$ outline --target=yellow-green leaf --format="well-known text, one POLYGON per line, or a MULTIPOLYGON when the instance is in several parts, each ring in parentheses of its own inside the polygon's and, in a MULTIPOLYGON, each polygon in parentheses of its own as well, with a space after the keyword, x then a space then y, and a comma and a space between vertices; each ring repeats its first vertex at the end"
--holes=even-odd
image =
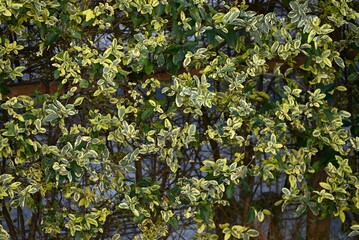
POLYGON ((86 16, 85 21, 89 21, 94 18, 96 17, 96 16, 93 11, 94 10, 88 9, 82 12, 82 14, 86 16))

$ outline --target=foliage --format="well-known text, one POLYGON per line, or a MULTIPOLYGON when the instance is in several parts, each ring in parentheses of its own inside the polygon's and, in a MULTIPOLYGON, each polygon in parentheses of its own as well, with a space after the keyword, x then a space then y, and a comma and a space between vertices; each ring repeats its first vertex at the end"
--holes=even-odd
MULTIPOLYGON (((243 1, 209 2, 201 0, 124 0, 91 1, 58 0, 0 0, 0 79, 2 86, 0 153, 1 158, 0 189, 3 216, 0 239, 65 238, 86 239, 102 237, 143 239, 176 236, 183 230, 199 239, 246 239, 268 235, 260 223, 264 221, 271 222, 276 205, 284 210, 289 206, 295 206, 295 214, 299 217, 311 212, 319 219, 332 216, 350 224, 356 224, 359 205, 358 154, 359 147, 358 82, 359 17, 358 0, 317 1, 268 1, 264 5, 243 1), (57 85, 57 93, 38 92, 33 96, 10 96, 13 83, 24 84, 35 81, 57 85), (275 194, 274 199, 261 204, 263 185, 266 193, 275 194)), ((353 225, 351 235, 358 234, 358 225, 353 225)))

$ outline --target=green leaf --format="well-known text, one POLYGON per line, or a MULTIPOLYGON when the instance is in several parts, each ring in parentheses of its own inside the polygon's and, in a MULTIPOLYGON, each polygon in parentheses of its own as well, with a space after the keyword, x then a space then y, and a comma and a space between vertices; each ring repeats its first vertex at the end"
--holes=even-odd
POLYGON ((60 35, 60 33, 56 31, 53 31, 49 32, 46 36, 45 41, 45 45, 50 45, 57 41, 59 39, 60 35))
POLYGON ((17 66, 16 68, 15 66, 14 72, 19 72, 19 73, 25 70, 27 68, 24 66, 17 66))
POLYGON ((228 33, 223 35, 223 37, 230 47, 234 49, 236 48, 237 40, 237 34, 235 30, 231 29, 232 28, 228 29, 228 33))
POLYGON ((181 97, 179 93, 177 96, 176 94, 175 102, 177 107, 181 107, 183 104, 182 98, 181 97))
POLYGON ((169 221, 170 225, 172 226, 174 230, 178 230, 179 228, 179 222, 175 217, 171 217, 169 221))
POLYGON ((33 194, 37 192, 40 188, 40 186, 38 185, 34 185, 36 186, 31 186, 28 191, 30 194, 33 194))
POLYGON ((351 113, 347 112, 349 111, 342 110, 338 113, 344 118, 350 118, 351 117, 351 113))
POLYGON ((234 9, 230 9, 234 11, 229 11, 229 12, 225 14, 222 20, 224 24, 231 23, 239 16, 239 10, 235 8, 232 8, 234 9))
POLYGON ((196 21, 200 21, 202 20, 200 15, 199 10, 198 8, 191 8, 190 7, 189 12, 192 18, 196 21))
POLYGON ((196 132, 196 125, 192 124, 191 124, 188 129, 188 134, 189 136, 193 136, 196 132))
POLYGON ((88 88, 89 86, 89 82, 87 80, 83 79, 81 79, 79 83, 79 87, 82 88, 88 88))
POLYGON ((259 222, 263 222, 265 218, 265 214, 264 216, 263 212, 259 211, 257 214, 257 217, 259 222))
POLYGON ((354 237, 359 235, 359 231, 353 231, 349 233, 348 237, 354 237))
POLYGON ((129 207, 127 203, 124 202, 119 204, 119 208, 124 209, 129 209, 129 207))
POLYGON ((248 212, 247 219, 247 224, 251 224, 254 220, 256 216, 256 212, 254 208, 252 207, 250 207, 248 212))
POLYGON ((334 31, 334 29, 330 26, 332 25, 327 24, 323 24, 320 28, 320 33, 323 34, 328 34, 334 31))
POLYGON ((295 1, 291 1, 289 4, 292 9, 296 11, 299 11, 299 4, 295 1))
POLYGON ((297 208, 295 212, 296 217, 297 216, 301 216, 306 210, 306 209, 305 205, 301 204, 297 207, 297 208))
POLYGON ((230 231, 229 233, 225 233, 224 240, 226 240, 230 239, 231 235, 230 231))
POLYGON ((120 234, 116 234, 112 236, 112 240, 120 240, 121 236, 120 234))
POLYGON ((321 21, 320 20, 316 15, 312 20, 312 24, 317 27, 318 26, 319 26, 321 21))
POLYGON ((153 108, 146 108, 141 114, 141 120, 143 120, 143 121, 148 119, 152 116, 153 112, 153 108))
POLYGON ((320 182, 319 185, 323 188, 330 191, 332 190, 332 186, 331 188, 330 184, 324 182, 320 182))
POLYGON ((232 199, 233 196, 235 191, 234 192, 235 188, 234 188, 235 186, 232 182, 226 189, 225 193, 228 199, 232 199))
POLYGON ((315 129, 312 134, 314 137, 318 137, 322 134, 321 133, 320 131, 316 129, 316 131, 315 129))
POLYGON ((263 209, 262 212, 266 215, 268 216, 272 214, 271 213, 269 210, 265 209, 263 209))
POLYGON ((246 232, 249 237, 255 237, 259 236, 259 232, 257 230, 251 229, 246 232))
POLYGON ((314 29, 312 30, 311 30, 308 36, 307 42, 310 43, 316 35, 316 31, 314 29))
POLYGON ((167 119, 165 119, 164 124, 165 128, 170 129, 168 130, 172 129, 172 125, 170 121, 167 119))
POLYGON ((143 62, 144 72, 145 70, 146 75, 149 75, 153 73, 154 69, 154 65, 149 59, 145 59, 143 62))
POLYGON ((276 138, 275 134, 271 134, 270 140, 272 143, 276 143, 277 141, 276 142, 276 138))
POLYGON ((191 63, 191 58, 185 58, 184 63, 183 61, 183 66, 186 67, 191 63))
POLYGON ((345 68, 345 64, 342 58, 338 56, 334 56, 334 60, 339 67, 344 68, 345 68))
POLYGON ((55 113, 52 113, 48 115, 43 119, 43 122, 50 122, 60 117, 55 113))
POLYGON ((289 190, 286 188, 282 188, 282 192, 286 195, 289 196, 291 194, 290 190, 289 190))
POLYGON ((342 211, 339 212, 339 217, 342 223, 344 223, 346 218, 345 213, 342 211))
POLYGON ((162 219, 166 222, 170 221, 169 220, 169 215, 167 211, 165 211, 161 210, 162 219))
POLYGON ((277 206, 281 205, 283 202, 283 200, 278 200, 277 203, 276 201, 274 205, 277 206))
POLYGON ((118 115, 119 119, 123 119, 125 115, 126 111, 126 108, 124 106, 120 106, 118 109, 118 115))
POLYGON ((210 222, 210 216, 212 212, 212 210, 210 204, 205 204, 201 206, 199 212, 200 212, 200 216, 203 221, 207 224, 211 223, 210 222))
POLYGON ((82 97, 80 97, 76 98, 76 99, 73 104, 75 105, 73 106, 77 106, 81 105, 84 99, 83 95, 82 97))
POLYGON ((8 17, 12 16, 11 10, 10 12, 8 9, 3 9, 5 10, 1 13, 5 16, 8 17))
POLYGON ((336 90, 343 92, 347 91, 347 88, 344 86, 339 86, 335 88, 338 89, 336 90))
POLYGON ((300 47, 301 43, 302 42, 298 39, 297 38, 294 42, 294 48, 297 49, 300 47))
POLYGON ((326 57, 323 57, 322 60, 328 67, 332 67, 332 62, 330 61, 331 60, 326 57))
POLYGON ((179 49, 173 57, 173 63, 176 64, 177 64, 183 61, 185 57, 185 52, 181 49, 179 49))

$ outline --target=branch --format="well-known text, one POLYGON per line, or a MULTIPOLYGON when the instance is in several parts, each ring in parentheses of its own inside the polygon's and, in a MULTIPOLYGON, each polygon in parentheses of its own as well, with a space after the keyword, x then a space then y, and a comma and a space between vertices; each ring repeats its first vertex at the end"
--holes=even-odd
POLYGON ((10 235, 13 240, 17 240, 17 232, 12 220, 8 211, 4 199, 2 202, 2 209, 3 215, 5 219, 7 225, 9 229, 10 235))
POLYGON ((34 237, 36 237, 37 223, 40 217, 40 212, 41 196, 39 192, 38 192, 34 194, 34 201, 37 205, 37 209, 34 209, 34 212, 31 219, 31 223, 29 232, 29 236, 28 238, 29 240, 33 240, 37 238, 34 237))

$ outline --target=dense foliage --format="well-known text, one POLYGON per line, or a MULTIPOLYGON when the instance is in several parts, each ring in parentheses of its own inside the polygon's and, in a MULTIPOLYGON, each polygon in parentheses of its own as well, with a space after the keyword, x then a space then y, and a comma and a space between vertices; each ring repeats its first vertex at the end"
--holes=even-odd
POLYGON ((342 230, 351 235, 359 234, 358 216, 359 204, 358 156, 359 144, 358 66, 359 32, 359 3, 355 0, 210 1, 198 0, 1 0, 0 5, 0 89, 2 95, 0 141, 0 194, 1 206, 0 239, 106 239, 154 239, 171 237, 175 239, 247 239, 254 237, 265 239, 280 239, 293 233, 312 239, 329 239, 331 222, 336 217, 345 223, 342 230), (32 88, 36 82, 45 86, 43 90, 27 96, 14 92, 15 87, 32 88))

